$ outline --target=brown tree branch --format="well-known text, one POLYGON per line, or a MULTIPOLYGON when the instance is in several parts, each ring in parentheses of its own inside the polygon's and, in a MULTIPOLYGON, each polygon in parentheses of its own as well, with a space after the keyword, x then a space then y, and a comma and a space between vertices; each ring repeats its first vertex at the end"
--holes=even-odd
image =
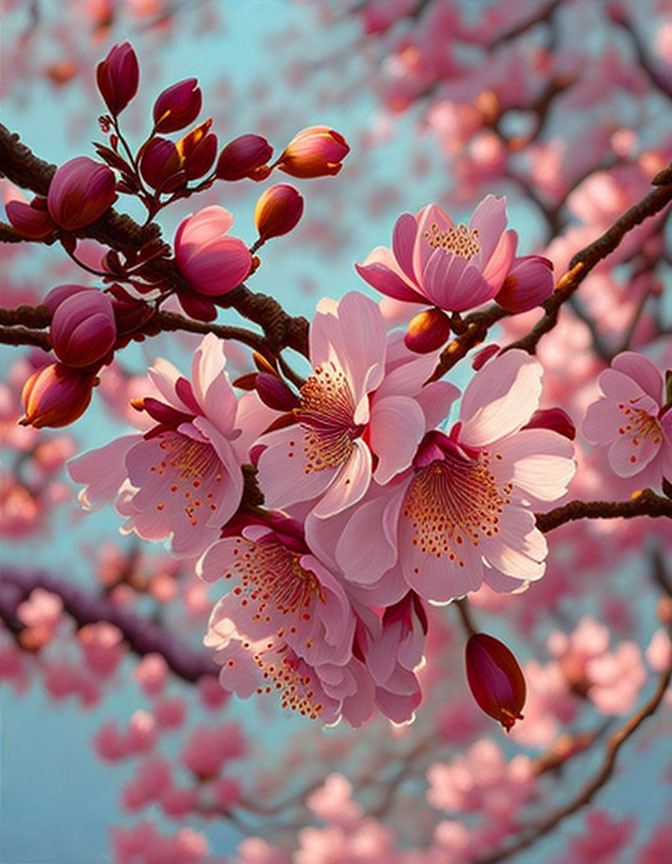
POLYGON ((645 489, 636 497, 630 500, 614 502, 604 501, 596 501, 588 502, 575 500, 541 514, 536 514, 536 523, 539 530, 545 533, 549 532, 568 522, 584 519, 592 519, 633 518, 641 516, 656 518, 664 517, 672 518, 672 500, 656 494, 650 489, 645 489))
POLYGON ((0 326, 0 343, 9 345, 20 346, 31 345, 39 347, 46 351, 51 350, 51 341, 48 334, 44 332, 36 330, 31 330, 22 326, 12 327, 8 327, 0 326))

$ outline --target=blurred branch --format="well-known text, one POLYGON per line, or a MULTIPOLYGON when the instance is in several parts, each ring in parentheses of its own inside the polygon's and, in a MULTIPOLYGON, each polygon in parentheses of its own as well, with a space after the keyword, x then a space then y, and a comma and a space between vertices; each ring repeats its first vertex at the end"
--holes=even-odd
POLYGON ((593 502, 573 501, 542 514, 536 514, 536 522, 538 529, 545 533, 549 532, 568 522, 584 519, 634 518, 640 516, 646 516, 656 518, 663 517, 672 518, 672 500, 656 494, 650 489, 645 489, 636 497, 631 500, 618 502, 599 501, 593 502))
POLYGON ((41 588, 60 597, 64 610, 79 627, 104 621, 113 625, 121 631, 124 639, 133 653, 142 656, 152 653, 160 654, 174 674, 188 683, 194 683, 203 676, 217 675, 217 667, 210 655, 203 652, 197 652, 181 642, 172 634, 146 619, 118 607, 108 598, 91 594, 67 581, 42 572, 28 574, 16 570, 4 569, 0 571, 0 617, 14 634, 24 626, 16 616, 18 605, 26 600, 34 589, 41 588))
POLYGON ((607 784, 613 773, 619 751, 629 738, 635 733, 648 717, 653 715, 661 703, 672 678, 672 663, 660 674, 655 692, 647 702, 627 720, 625 724, 608 738, 602 765, 593 778, 578 793, 570 802, 554 811, 536 824, 523 828, 518 838, 498 851, 472 860, 472 864, 497 864, 528 848, 553 830, 566 819, 591 803, 598 791, 607 784))
POLYGON ((10 345, 20 346, 33 345, 41 348, 46 351, 51 351, 51 341, 48 334, 37 330, 31 330, 22 326, 12 327, 8 327, 0 326, 0 343, 10 345))

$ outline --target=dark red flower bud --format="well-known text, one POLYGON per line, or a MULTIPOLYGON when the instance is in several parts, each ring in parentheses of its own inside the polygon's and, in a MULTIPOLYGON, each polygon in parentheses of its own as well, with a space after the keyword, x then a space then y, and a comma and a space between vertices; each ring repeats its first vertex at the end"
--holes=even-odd
POLYGON ((247 177, 257 181, 265 179, 271 171, 267 164, 272 157, 273 149, 267 140, 261 136, 254 134, 245 134, 228 143, 221 152, 217 164, 216 173, 218 178, 227 181, 236 181, 247 177))
POLYGON ((53 363, 38 370, 26 381, 22 393, 22 399, 26 414, 18 421, 22 425, 31 425, 38 429, 47 426, 55 428, 66 426, 73 422, 83 414, 91 400, 93 386, 97 381, 95 374, 90 373, 86 374, 58 363, 53 363))
POLYGON ((180 130, 191 124, 199 114, 202 104, 202 94, 196 78, 190 78, 173 85, 162 92, 157 98, 153 106, 154 132, 168 133, 180 130))
POLYGON ((484 712, 498 721, 508 733, 517 720, 524 718, 521 713, 526 697, 526 685, 522 671, 513 653, 502 642, 484 633, 477 633, 470 636, 465 651, 467 679, 475 700, 484 712))
POLYGON ((286 234, 296 226, 303 212, 304 199, 295 188, 287 184, 278 184, 264 191, 256 203, 254 214, 254 222, 260 238, 263 241, 286 234))
POLYGON ((105 59, 96 66, 96 77, 98 88, 105 103, 111 114, 116 117, 128 104, 136 94, 139 81, 139 67, 137 57, 129 41, 113 46, 105 59))
POLYGON ((186 183, 186 176, 181 172, 182 164, 182 159, 175 143, 165 138, 155 137, 149 141, 142 154, 140 161, 140 173, 147 184, 157 191, 168 192, 172 191, 186 183))
POLYGON ((441 310, 435 307, 423 311, 414 316, 408 326, 404 339, 404 343, 409 350, 422 354, 433 352, 445 344, 450 335, 451 330, 448 316, 441 310))
POLYGON ((52 233, 57 227, 48 212, 46 198, 36 197, 29 203, 16 199, 8 201, 5 205, 7 217, 14 228, 25 237, 32 239, 42 239, 52 233))
POLYGON ((275 410, 286 412, 290 411, 294 408, 299 406, 299 399, 280 378, 275 375, 260 372, 256 374, 256 380, 255 384, 257 392, 261 400, 269 407, 275 410))
POLYGON ((503 283, 501 289, 495 297, 495 301, 509 312, 520 313, 530 310, 540 305, 551 295, 554 286, 553 273, 553 264, 549 259, 538 255, 530 255, 521 257, 515 259, 511 269, 503 283))
POLYGON ((117 334, 112 302, 107 295, 96 289, 88 289, 73 293, 58 304, 54 312, 50 327, 50 336, 55 354, 68 367, 87 367, 102 360, 114 347, 117 334))
POLYGON ((87 157, 81 156, 68 161, 58 168, 53 177, 48 192, 47 203, 50 216, 60 227, 69 230, 76 230, 90 225, 106 212, 117 198, 114 174, 108 167, 87 157))
POLYGON ((198 179, 206 174, 214 163, 217 151, 217 139, 215 135, 208 132, 212 124, 212 119, 209 119, 193 129, 179 140, 176 146, 182 160, 182 167, 188 180, 198 179))

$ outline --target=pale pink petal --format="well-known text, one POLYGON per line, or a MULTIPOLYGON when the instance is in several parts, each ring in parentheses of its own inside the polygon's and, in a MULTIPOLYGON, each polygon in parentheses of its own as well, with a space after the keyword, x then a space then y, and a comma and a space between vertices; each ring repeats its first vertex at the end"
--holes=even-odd
POLYGON ((506 197, 498 198, 490 194, 478 205, 469 221, 468 227, 470 231, 478 231, 478 238, 481 248, 480 252, 472 259, 475 266, 481 268, 488 262, 500 239, 507 226, 506 205, 506 197))
POLYGON ((237 401, 237 408, 235 418, 236 431, 241 433, 236 437, 232 438, 232 447, 240 463, 249 462, 249 453, 252 446, 263 432, 277 418, 278 413, 264 404, 260 399, 257 393, 254 391, 243 394, 237 401))
POLYGON ((400 600, 408 592, 409 587, 399 566, 395 566, 385 573, 376 581, 366 585, 352 582, 348 583, 348 595, 366 606, 381 608, 392 605, 400 600))
POLYGON ((453 222, 441 208, 432 204, 423 208, 416 216, 417 230, 413 255, 413 270, 416 282, 421 285, 427 262, 435 249, 429 242, 426 235, 432 225, 436 225, 439 232, 442 233, 451 230, 454 226, 453 222))
POLYGON ((423 292, 429 301, 444 309, 457 311, 454 302, 454 288, 464 272, 470 266, 469 261, 441 248, 436 248, 428 258, 422 276, 422 282, 423 292))
POLYGON ((548 429, 524 429, 507 440, 498 442, 496 446, 497 451, 503 458, 503 462, 512 465, 513 470, 510 476, 515 486, 539 501, 555 501, 566 493, 568 485, 576 472, 576 465, 573 460, 574 450, 573 444, 565 437, 548 429))
POLYGON ((346 374, 356 403, 360 401, 367 390, 372 390, 379 386, 383 377, 386 348, 386 328, 377 304, 359 292, 352 291, 344 295, 339 302, 338 309, 339 340, 335 347, 341 362, 341 366, 346 374))
POLYGON ((611 365, 613 369, 631 378, 654 400, 659 404, 663 390, 663 377, 657 366, 647 356, 629 351, 617 355, 612 361, 611 365))
POLYGON ((363 280, 380 292, 392 298, 408 302, 425 302, 423 296, 407 284, 402 277, 398 274, 387 264, 376 261, 374 262, 354 265, 357 272, 363 280))
POLYGON ((659 453, 662 442, 662 436, 651 434, 643 437, 631 433, 618 436, 609 447, 608 456, 609 465, 618 477, 631 477, 640 473, 659 453))
POLYGON ((506 575, 524 581, 531 581, 539 578, 543 575, 545 567, 544 561, 548 552, 545 537, 535 526, 535 518, 531 511, 516 507, 508 507, 502 515, 499 533, 483 542, 483 553, 486 561, 506 575))
POLYGON ((440 424, 449 416, 452 404, 460 394, 459 389, 452 383, 445 381, 436 381, 425 386, 415 398, 425 414, 427 430, 440 424))
POLYGON ((197 562, 195 569, 198 576, 208 582, 214 582, 223 576, 226 571, 231 565, 234 559, 235 542, 229 538, 214 542, 208 548, 197 562))
POLYGON ((68 470, 73 482, 88 484, 79 492, 79 500, 86 509, 97 509, 114 498, 127 476, 125 461, 128 451, 143 438, 138 433, 119 437, 102 448, 94 449, 68 462, 68 470))
POLYGON ((223 344, 215 335, 210 333, 205 336, 192 357, 191 380, 194 396, 204 416, 208 416, 222 434, 230 436, 233 430, 234 422, 237 406, 237 400, 225 371, 226 361, 223 344))
POLYGON ((258 481, 265 498, 266 507, 283 509, 299 501, 311 500, 322 494, 335 476, 337 469, 328 468, 318 471, 307 472, 305 457, 303 451, 304 433, 299 424, 261 437, 261 442, 267 445, 259 460, 258 467, 258 481))
POLYGON ((512 230, 508 230, 502 236, 488 263, 483 270, 483 279, 492 286, 493 292, 493 296, 498 292, 510 270, 514 261, 518 238, 516 232, 512 230))
POLYGON ((541 390, 542 366, 522 350, 513 349, 494 359, 475 374, 467 386, 461 401, 460 418, 463 424, 461 440, 472 446, 480 446, 488 444, 515 432, 527 423, 538 406, 541 390))
POLYGON ((401 508, 407 485, 402 484, 396 494, 391 497, 382 495, 357 507, 342 534, 336 548, 336 558, 339 567, 347 580, 364 585, 372 585, 397 562, 397 527, 401 508))
POLYGON ((334 515, 351 506, 361 499, 368 489, 371 479, 371 453, 367 445, 360 439, 355 439, 354 447, 347 461, 339 468, 333 481, 313 510, 316 516, 320 518, 326 518, 334 515))
POLYGON ((617 403, 613 399, 602 398, 589 405, 582 426, 582 434, 589 443, 596 445, 608 445, 618 434, 618 429, 624 424, 624 416, 617 403))
POLYGON ((636 403, 638 408, 652 409, 651 413, 657 413, 658 407, 657 401, 648 396, 641 386, 629 376, 613 369, 607 369, 599 375, 598 383, 605 396, 619 402, 631 402, 636 403))
POLYGON ((378 463, 374 475, 376 482, 382 485, 386 483, 397 474, 410 466, 418 445, 426 432, 426 420, 423 411, 416 401, 406 396, 389 396, 375 402, 371 415, 369 440, 371 449, 378 456, 378 463))
POLYGON ((415 218, 409 213, 404 213, 397 220, 393 229, 392 250, 395 258, 400 268, 411 283, 414 279, 413 266, 413 253, 417 230, 417 224, 415 218))
POLYGON ((183 377, 177 368, 167 360, 163 358, 157 358, 148 371, 148 376, 163 398, 172 406, 186 413, 191 413, 191 408, 184 403, 177 394, 176 389, 176 382, 183 377))
POLYGON ((467 266, 454 282, 451 292, 452 296, 450 308, 455 311, 463 311, 476 307, 493 298, 496 291, 483 276, 479 270, 473 266, 467 266))

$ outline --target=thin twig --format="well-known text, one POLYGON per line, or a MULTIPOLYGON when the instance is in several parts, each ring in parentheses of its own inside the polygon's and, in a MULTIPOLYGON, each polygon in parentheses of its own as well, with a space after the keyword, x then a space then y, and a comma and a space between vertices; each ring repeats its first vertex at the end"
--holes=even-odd
POLYGON ((627 501, 612 502, 608 501, 573 501, 542 514, 536 514, 536 523, 539 530, 545 533, 549 532, 568 522, 584 519, 604 519, 623 518, 627 519, 642 516, 657 518, 663 517, 672 518, 672 500, 656 494, 650 489, 645 489, 636 497, 627 501))

